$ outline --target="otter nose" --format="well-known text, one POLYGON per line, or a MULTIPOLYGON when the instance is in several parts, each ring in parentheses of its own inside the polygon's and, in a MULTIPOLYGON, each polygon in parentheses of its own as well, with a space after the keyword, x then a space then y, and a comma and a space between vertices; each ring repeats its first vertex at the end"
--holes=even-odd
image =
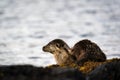
POLYGON ((43 46, 42 50, 45 51, 45 46, 43 46))

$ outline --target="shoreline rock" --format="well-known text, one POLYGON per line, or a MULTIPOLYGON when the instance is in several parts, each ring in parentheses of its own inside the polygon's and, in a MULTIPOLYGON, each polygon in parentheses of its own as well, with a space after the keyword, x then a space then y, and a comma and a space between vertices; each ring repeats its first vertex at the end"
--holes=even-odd
POLYGON ((0 80, 111 80, 109 79, 114 80, 119 80, 120 78, 120 59, 118 58, 114 58, 116 59, 110 59, 104 62, 93 62, 89 61, 84 63, 83 65, 79 66, 75 64, 72 64, 68 66, 69 65, 63 65, 57 66, 59 65, 53 65, 45 67, 46 68, 40 67, 35 67, 31 65, 16 65, 4 66, 6 65, 2 66, 1 64, 0 69, 0 80))
POLYGON ((68 68, 66 67, 67 68, 63 67, 65 68, 61 67, 48 67, 50 68, 46 67, 47 68, 40 67, 36 67, 29 65, 12 65, 10 66, 0 66, 0 80, 85 80, 85 78, 83 74, 78 70, 74 68, 68 68))
POLYGON ((120 80, 120 59, 118 62, 117 60, 113 62, 109 62, 97 67, 97 68, 89 73, 87 77, 87 80, 120 80))

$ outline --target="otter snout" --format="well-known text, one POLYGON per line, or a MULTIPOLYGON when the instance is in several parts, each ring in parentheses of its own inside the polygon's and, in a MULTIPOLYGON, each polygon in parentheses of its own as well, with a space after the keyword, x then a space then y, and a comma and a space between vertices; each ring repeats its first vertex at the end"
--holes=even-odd
POLYGON ((45 46, 43 46, 42 50, 45 51, 45 46))
POLYGON ((49 45, 45 45, 47 46, 43 46, 42 50, 45 52, 49 52, 52 53, 52 50, 51 50, 49 45))
POLYGON ((45 52, 47 52, 48 51, 46 47, 47 46, 43 46, 42 50, 45 52))

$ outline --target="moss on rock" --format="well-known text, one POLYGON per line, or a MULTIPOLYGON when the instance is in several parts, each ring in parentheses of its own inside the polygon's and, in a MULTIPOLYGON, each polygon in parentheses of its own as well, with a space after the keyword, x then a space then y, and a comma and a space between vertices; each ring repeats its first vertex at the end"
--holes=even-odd
POLYGON ((52 65, 48 67, 67 67, 76 68, 86 75, 87 74, 94 70, 95 68, 101 65, 112 62, 116 61, 120 61, 120 59, 118 58, 112 58, 114 59, 109 59, 104 62, 100 62, 88 61, 84 63, 84 64, 80 66, 81 65, 73 64, 75 63, 64 65, 66 64, 60 65, 52 65))

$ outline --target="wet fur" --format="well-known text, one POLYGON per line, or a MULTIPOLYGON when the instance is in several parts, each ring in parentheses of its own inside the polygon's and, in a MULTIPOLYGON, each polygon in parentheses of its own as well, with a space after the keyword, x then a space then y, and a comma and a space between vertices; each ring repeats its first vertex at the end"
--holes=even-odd
POLYGON ((106 60, 106 56, 96 43, 91 42, 90 40, 85 39, 83 40, 82 40, 76 43, 73 48, 71 54, 75 56, 77 60, 76 60, 78 64, 82 63, 86 61, 99 61, 97 62, 105 61, 106 60))
POLYGON ((85 39, 78 42, 74 45, 72 49, 62 40, 60 39, 56 39, 50 42, 45 46, 43 47, 43 51, 52 53, 54 56, 58 65, 65 64, 75 63, 80 64, 84 63, 86 61, 95 61, 99 62, 104 61, 106 60, 106 56, 105 55, 96 43, 94 43, 89 40, 85 39))
POLYGON ((50 42, 45 46, 43 47, 43 51, 49 52, 53 54, 58 65, 67 64, 74 63, 74 59, 72 55, 70 53, 71 49, 69 47, 63 40, 59 39, 56 39, 50 42))

